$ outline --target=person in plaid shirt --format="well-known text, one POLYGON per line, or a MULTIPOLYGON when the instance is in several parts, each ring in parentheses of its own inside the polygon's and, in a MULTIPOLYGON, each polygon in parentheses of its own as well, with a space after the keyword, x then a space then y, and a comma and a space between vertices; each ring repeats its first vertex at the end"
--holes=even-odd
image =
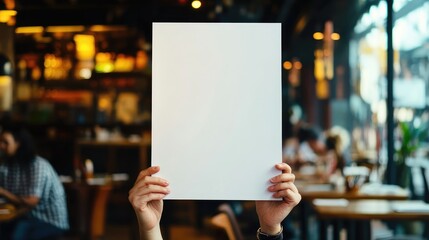
POLYGON ((0 239, 9 239, 13 240, 26 239, 44 239, 59 236, 69 229, 65 192, 57 174, 48 161, 36 154, 35 145, 30 135, 25 129, 18 126, 7 126, 2 128, 0 135, 0 150, 2 154, 0 165, 0 197, 4 199, 18 208, 23 209, 17 217, 11 221, 0 225, 0 239))

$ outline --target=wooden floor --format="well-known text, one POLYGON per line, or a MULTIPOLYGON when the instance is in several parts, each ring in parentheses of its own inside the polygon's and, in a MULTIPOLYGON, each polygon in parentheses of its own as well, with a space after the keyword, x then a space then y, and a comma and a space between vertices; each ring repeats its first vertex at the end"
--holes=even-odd
MULTIPOLYGON (((190 225, 171 225, 168 230, 168 234, 163 235, 164 240, 216 240, 225 239, 226 235, 220 238, 219 233, 212 229, 205 227, 200 230, 190 225)), ((124 240, 138 240, 136 234, 130 225, 108 224, 106 227, 106 233, 103 240, 115 240, 119 239, 124 240)), ((372 239, 386 239, 393 236, 392 230, 387 229, 385 224, 379 221, 372 221, 371 223, 373 231, 373 235, 372 239)), ((314 216, 309 218, 310 232, 309 237, 312 240, 319 240, 317 222, 314 216)), ((419 232, 423 231, 421 223, 416 222, 415 226, 413 225, 419 232)), ((340 239, 345 240, 346 238, 346 232, 342 232, 340 239)), ((299 235, 294 238, 289 238, 293 240, 300 240, 299 235)), ((245 239, 254 239, 253 233, 251 237, 250 235, 245 239)), ((299 230, 299 226, 294 223, 293 224, 295 228, 299 230)), ((411 240, 416 238, 403 238, 411 240)), ((332 231, 328 228, 328 232, 332 231)), ((331 235, 329 239, 333 239, 331 235)))
MULTIPOLYGON (((171 226, 169 230, 169 240, 215 240, 216 238, 209 233, 205 233, 204 231, 199 231, 192 227, 184 225, 182 226, 176 225, 178 226, 171 226)), ((113 225, 109 225, 106 229, 106 233, 105 240, 113 240, 122 239, 124 240, 133 239, 130 226, 113 225)))

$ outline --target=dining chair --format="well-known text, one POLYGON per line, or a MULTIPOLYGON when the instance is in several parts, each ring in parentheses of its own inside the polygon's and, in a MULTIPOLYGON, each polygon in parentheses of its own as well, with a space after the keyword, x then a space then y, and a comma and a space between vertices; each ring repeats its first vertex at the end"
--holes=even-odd
POLYGON ((422 200, 429 203, 429 191, 427 173, 429 170, 429 159, 417 158, 408 158, 406 165, 410 170, 411 174, 409 174, 410 182, 409 186, 410 194, 410 198, 414 200, 422 200))
POLYGON ((224 229, 227 235, 229 240, 244 240, 244 238, 239 225, 235 214, 230 205, 226 203, 225 203, 223 204, 222 204, 218 207, 219 213, 215 215, 211 218, 211 223, 215 226, 224 229))
POLYGON ((67 237, 77 237, 80 239, 87 239, 91 240, 96 239, 102 239, 105 234, 105 229, 107 205, 112 188, 112 184, 93 185, 89 185, 85 183, 71 183, 65 185, 67 200, 67 205, 69 213, 70 229, 67 237))
MULTIPOLYGON (((428 181, 427 172, 429 169, 429 164, 427 163, 420 167, 421 173, 423 180, 424 191, 423 196, 423 201, 427 203, 429 203, 429 185, 428 181)), ((429 223, 425 221, 424 225, 423 236, 426 236, 428 239, 429 237, 429 223)))
MULTIPOLYGON (((423 188, 423 192, 422 196, 418 196, 415 189, 414 174, 410 174, 410 190, 411 194, 410 199, 416 199, 421 198, 424 202, 429 203, 429 185, 427 175, 427 171, 429 171, 429 159, 413 159, 407 162, 407 167, 413 168, 413 167, 420 171, 419 174, 422 182, 423 188)), ((422 236, 410 235, 395 235, 391 237, 387 238, 381 238, 376 240, 416 240, 429 239, 429 223, 424 221, 423 226, 423 231, 422 236)))
POLYGON ((427 166, 421 166, 421 168, 420 169, 423 181, 424 192, 423 193, 423 201, 426 201, 424 202, 429 203, 429 185, 428 180, 429 180, 427 176, 427 172, 429 169, 429 165, 425 165, 427 166))

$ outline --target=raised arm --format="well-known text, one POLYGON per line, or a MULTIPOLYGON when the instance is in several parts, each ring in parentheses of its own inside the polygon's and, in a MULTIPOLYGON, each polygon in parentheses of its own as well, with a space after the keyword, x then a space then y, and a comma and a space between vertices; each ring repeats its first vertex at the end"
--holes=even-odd
POLYGON ((129 192, 129 200, 133 207, 137 217, 139 226, 140 238, 142 240, 158 240, 162 239, 160 227, 160 223, 163 207, 163 198, 170 192, 168 186, 169 185, 167 181, 161 178, 151 176, 160 171, 160 166, 153 166, 141 171, 133 187, 129 192))
MULTIPOLYGON (((285 163, 279 163, 274 166, 279 170, 283 172, 269 180, 273 184, 267 189, 274 194, 272 196, 283 200, 279 201, 256 201, 256 209, 260 224, 260 228, 258 231, 270 236, 273 236, 281 235, 282 228, 281 223, 289 214, 296 205, 300 202, 301 198, 297 188, 294 184, 295 177, 289 165, 285 163)), ((281 236, 277 239, 282 239, 281 236)))

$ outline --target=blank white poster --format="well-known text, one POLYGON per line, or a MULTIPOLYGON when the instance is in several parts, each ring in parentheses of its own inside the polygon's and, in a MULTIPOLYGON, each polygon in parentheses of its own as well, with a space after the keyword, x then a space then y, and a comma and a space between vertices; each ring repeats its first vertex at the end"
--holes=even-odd
POLYGON ((272 194, 267 190, 270 178, 281 173, 273 167, 282 161, 281 114, 281 23, 153 23, 152 120, 152 165, 159 165, 162 171, 157 175, 169 180, 171 192, 166 199, 256 200, 272 200, 272 194))

